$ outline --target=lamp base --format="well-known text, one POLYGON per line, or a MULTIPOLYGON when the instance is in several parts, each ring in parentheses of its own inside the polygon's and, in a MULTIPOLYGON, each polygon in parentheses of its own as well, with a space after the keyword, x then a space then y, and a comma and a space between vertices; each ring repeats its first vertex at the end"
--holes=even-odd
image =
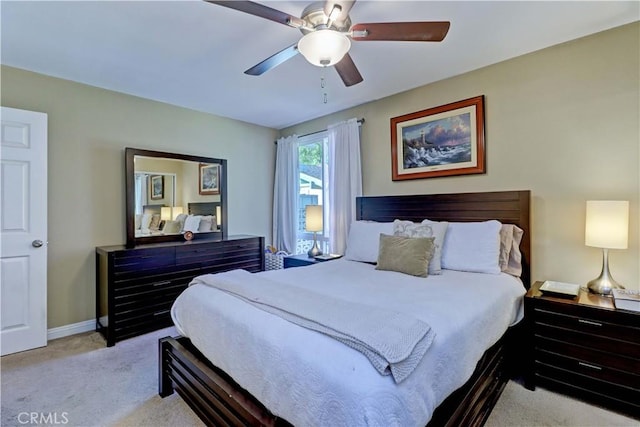
POLYGON ((307 254, 309 258, 313 258, 317 256, 322 255, 323 253, 318 246, 316 237, 314 232, 314 242, 313 246, 307 253, 307 254))
POLYGON ((612 278, 609 272, 608 261, 608 250, 603 248, 603 265, 602 270, 599 277, 588 282, 587 286, 590 292, 597 294, 604 295, 611 295, 613 289, 623 289, 625 288, 612 278))

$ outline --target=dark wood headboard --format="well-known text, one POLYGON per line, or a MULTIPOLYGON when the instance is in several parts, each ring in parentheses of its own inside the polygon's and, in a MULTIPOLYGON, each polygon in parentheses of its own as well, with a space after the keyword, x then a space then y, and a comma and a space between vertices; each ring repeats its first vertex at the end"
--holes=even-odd
POLYGON ((472 193, 417 195, 360 197, 356 198, 356 219, 383 222, 390 222, 396 219, 408 220, 419 222, 426 218, 435 221, 465 222, 495 219, 503 223, 514 224, 521 228, 524 232, 520 247, 523 259, 522 260, 523 273, 521 278, 526 288, 530 287, 531 274, 530 269, 531 258, 530 227, 530 190, 523 191, 507 191, 472 193))
POLYGON ((211 215, 216 216, 216 207, 221 206, 221 202, 194 202, 192 203, 188 203, 188 213, 191 215, 201 215, 206 216, 211 215))

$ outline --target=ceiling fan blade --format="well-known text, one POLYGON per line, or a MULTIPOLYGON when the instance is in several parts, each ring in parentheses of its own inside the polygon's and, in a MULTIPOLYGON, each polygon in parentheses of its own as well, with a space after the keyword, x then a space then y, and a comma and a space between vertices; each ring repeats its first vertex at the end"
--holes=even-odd
POLYGON ((304 25, 304 21, 299 18, 258 3, 250 1, 223 1, 203 0, 209 3, 215 4, 243 12, 266 19, 296 28, 298 28, 304 25))
POLYGON ((435 21, 433 22, 409 22, 387 23, 374 23, 356 24, 352 26, 351 30, 353 33, 351 39, 359 41, 431 41, 438 42, 443 40, 447 34, 451 23, 447 21, 435 21))
POLYGON ((244 72, 245 74, 257 76, 262 74, 277 66, 298 54, 297 43, 284 49, 273 55, 261 62, 250 68, 244 72))
POLYGON ((356 0, 326 0, 324 7, 324 12, 327 17, 329 17, 335 5, 341 8, 340 14, 335 17, 334 21, 340 26, 347 18, 352 7, 356 0))
POLYGON ((334 65, 336 70, 346 86, 348 87, 359 83, 363 81, 363 77, 361 75, 352 59, 348 52, 338 63, 334 65))

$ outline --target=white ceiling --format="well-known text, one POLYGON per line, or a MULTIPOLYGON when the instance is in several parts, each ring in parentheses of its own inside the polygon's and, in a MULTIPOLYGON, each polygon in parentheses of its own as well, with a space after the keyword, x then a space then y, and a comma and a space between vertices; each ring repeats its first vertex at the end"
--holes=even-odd
MULTIPOLYGON (((545 2, 515 1, 357 1, 350 13, 352 23, 445 20, 451 21, 451 28, 443 43, 391 42, 353 42, 350 53, 364 78, 362 83, 346 89, 334 69, 315 68, 299 55, 259 77, 245 75, 243 71, 298 40, 302 35, 296 29, 227 8, 198 1, 4 1, 0 3, 2 45, 1 60, 2 64, 278 129, 475 69, 543 48, 640 19, 640 2, 594 1, 545 2), (324 103, 320 80, 324 75, 328 102, 324 103)), ((298 17, 309 1, 269 1, 264 4, 298 17)))

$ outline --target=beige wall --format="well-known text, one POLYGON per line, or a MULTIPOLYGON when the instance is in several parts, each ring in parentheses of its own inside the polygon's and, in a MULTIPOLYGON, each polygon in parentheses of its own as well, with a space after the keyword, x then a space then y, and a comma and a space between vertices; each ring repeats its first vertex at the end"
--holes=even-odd
POLYGON ((281 130, 281 135, 302 134, 326 128, 328 124, 354 117, 367 119, 362 128, 363 190, 365 195, 409 194, 528 189, 532 191, 532 276, 534 280, 555 280, 584 283, 598 275, 601 267, 601 250, 584 246, 585 201, 592 199, 630 200, 630 237, 628 250, 611 250, 610 265, 614 278, 630 288, 640 288, 639 220, 640 164, 640 82, 640 23, 635 23, 543 50, 311 121, 281 130), (472 97, 485 94, 485 113, 487 157, 487 174, 396 182, 391 181, 390 140, 389 118, 472 97))
POLYGON ((92 319, 95 315, 95 246, 121 244, 125 242, 124 147, 130 147, 182 153, 228 159, 228 206, 230 234, 254 234, 269 237, 271 229, 271 212, 275 148, 273 142, 277 134, 275 130, 84 85, 3 66, 1 70, 1 102, 3 106, 48 113, 48 139, 48 327, 52 328, 92 319))

